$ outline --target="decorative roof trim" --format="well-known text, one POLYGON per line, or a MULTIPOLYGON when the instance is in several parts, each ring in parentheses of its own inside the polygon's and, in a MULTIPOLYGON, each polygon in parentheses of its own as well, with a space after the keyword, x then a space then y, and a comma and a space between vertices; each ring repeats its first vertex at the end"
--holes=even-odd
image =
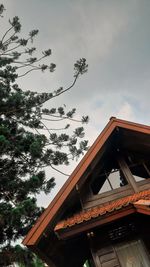
POLYGON ((66 227, 71 227, 77 225, 75 224, 80 224, 90 220, 107 214, 107 213, 111 213, 115 211, 115 210, 119 210, 129 205, 129 204, 133 204, 136 208, 136 204, 138 200, 142 200, 146 202, 145 198, 146 200, 150 202, 150 190, 145 190, 147 191, 144 191, 137 193, 131 195, 112 202, 104 206, 105 205, 98 206, 93 208, 86 211, 81 212, 65 220, 59 222, 56 226, 54 230, 57 231, 64 229, 68 228, 66 227), (135 206, 134 204, 135 202, 135 206))

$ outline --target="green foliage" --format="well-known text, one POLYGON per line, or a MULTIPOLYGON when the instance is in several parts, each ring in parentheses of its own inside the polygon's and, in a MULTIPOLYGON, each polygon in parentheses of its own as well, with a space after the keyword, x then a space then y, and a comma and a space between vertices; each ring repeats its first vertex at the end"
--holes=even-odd
MULTIPOLYGON (((15 17, 9 21, 9 28, 2 36, 0 42, 0 248, 0 266, 8 266, 13 262, 17 262, 22 266, 40 266, 41 262, 33 254, 19 246, 13 246, 12 243, 24 237, 44 209, 37 206, 36 197, 42 191, 48 194, 55 185, 55 181, 54 177, 46 177, 44 169, 47 166, 62 173, 57 167, 61 165, 68 165, 71 159, 77 159, 83 152, 87 150, 87 141, 83 140, 84 134, 84 130, 81 126, 73 130, 71 134, 70 125, 75 122, 84 123, 88 123, 88 116, 83 116, 80 121, 75 119, 76 109, 66 110, 66 106, 46 108, 43 105, 52 99, 71 89, 74 85, 78 77, 87 71, 86 59, 81 59, 76 62, 74 66, 74 79, 72 84, 67 88, 61 87, 54 91, 49 93, 39 93, 27 90, 23 91, 17 84, 18 79, 25 76, 29 73, 40 70, 43 72, 47 70, 53 72, 56 66, 54 63, 47 64, 43 63, 44 59, 50 57, 52 53, 51 48, 42 52, 40 57, 34 56, 36 48, 32 46, 34 39, 38 34, 38 30, 32 30, 26 38, 20 37, 21 25, 18 17, 15 17), (55 122, 58 127, 51 127, 48 125, 54 125, 55 122), (60 122, 64 122, 63 126, 59 127, 60 122)), ((0 4, 0 18, 2 19, 4 10, 4 6, 0 4)))
POLYGON ((17 262, 17 265, 14 266, 23 267, 43 267, 45 266, 43 262, 34 254, 29 251, 28 249, 24 248, 19 245, 15 245, 17 246, 10 246, 8 250, 8 248, 4 248, 3 251, 3 258, 4 259, 0 258, 0 266, 10 266, 8 258, 11 257, 12 261, 13 262, 17 262), (9 257, 8 256, 9 254, 9 257))

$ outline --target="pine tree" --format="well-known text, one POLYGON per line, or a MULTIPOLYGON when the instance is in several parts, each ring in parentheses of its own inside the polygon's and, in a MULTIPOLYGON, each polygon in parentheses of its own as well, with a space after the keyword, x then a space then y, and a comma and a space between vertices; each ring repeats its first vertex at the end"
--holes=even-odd
MULTIPOLYGON (((26 38, 21 38, 21 25, 18 17, 14 17, 9 23, 9 28, 2 36, 0 42, 0 266, 8 266, 13 262, 26 263, 26 266, 33 266, 35 259, 33 254, 19 246, 12 244, 25 235, 44 209, 37 206, 37 194, 43 191, 48 194, 55 185, 55 181, 54 177, 46 177, 44 169, 47 166, 62 173, 57 167, 63 165, 68 165, 70 160, 77 158, 87 149, 87 141, 79 139, 84 137, 84 128, 81 126, 73 130, 72 134, 68 134, 68 130, 71 125, 67 121, 71 123, 75 120, 74 116, 76 111, 73 107, 72 111, 67 111, 65 106, 49 109, 44 107, 45 103, 71 89, 75 84, 80 75, 84 74, 87 70, 86 60, 83 57, 74 64, 74 79, 72 84, 67 88, 61 87, 50 93, 39 93, 27 90, 22 90, 17 82, 19 78, 38 70, 54 72, 56 66, 53 62, 49 65, 42 62, 52 54, 50 49, 43 51, 41 57, 33 56, 36 52, 36 48, 32 46, 34 39, 38 35, 38 30, 32 30, 26 38), (48 126, 52 123, 56 122, 57 126, 54 130, 48 126), (64 121, 64 127, 59 130, 59 121, 64 121)), ((0 19, 3 19, 4 7, 1 3, 0 8, 0 19)), ((88 123, 88 116, 80 118, 79 122, 84 123, 88 123)))

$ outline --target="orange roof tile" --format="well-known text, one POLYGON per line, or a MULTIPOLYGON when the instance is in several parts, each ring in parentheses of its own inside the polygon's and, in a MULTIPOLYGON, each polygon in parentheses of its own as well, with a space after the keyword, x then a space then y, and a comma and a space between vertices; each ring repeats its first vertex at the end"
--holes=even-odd
POLYGON ((110 212, 110 213, 116 210, 118 210, 129 205, 130 204, 135 204, 133 203, 141 199, 149 199, 150 201, 150 190, 145 190, 147 191, 144 191, 137 193, 131 195, 120 199, 112 202, 107 205, 103 206, 98 206, 93 208, 86 211, 83 211, 65 220, 61 221, 56 225, 55 230, 56 231, 60 230, 61 229, 65 229, 65 228, 74 226, 76 224, 80 224, 84 222, 84 221, 88 221, 99 216, 105 215, 106 213, 110 212))

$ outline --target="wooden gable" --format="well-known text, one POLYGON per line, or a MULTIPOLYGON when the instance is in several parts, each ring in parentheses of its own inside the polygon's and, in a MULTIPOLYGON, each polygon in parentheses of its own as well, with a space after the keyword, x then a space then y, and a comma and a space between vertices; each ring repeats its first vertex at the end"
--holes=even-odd
MULTIPOLYGON (((81 249, 82 245, 87 246, 85 234, 79 237, 79 233, 85 233, 94 227, 98 227, 102 221, 99 215, 103 215, 103 225, 109 222, 144 209, 134 206, 134 202, 146 198, 150 199, 150 185, 149 181, 150 175, 150 127, 117 119, 112 117, 107 125, 62 188, 55 198, 42 215, 30 231, 22 243, 33 250, 51 266, 61 267, 68 266, 82 266, 83 262, 86 257, 81 249), (65 258, 68 253, 74 257, 74 247, 79 256, 73 264, 71 259, 66 263, 65 258), (114 176, 115 184, 114 189, 108 176, 118 173, 121 175, 119 182, 117 182, 114 176), (105 182, 109 183, 110 189, 106 192, 102 192, 105 182), (57 257, 57 253, 61 250, 59 260, 57 257), (71 237, 71 239, 65 242, 66 237, 71 237), (141 180, 137 180, 140 176, 141 180)), ((85 254, 90 250, 86 249, 85 254)), ((108 185, 104 187, 107 189, 108 185)))

